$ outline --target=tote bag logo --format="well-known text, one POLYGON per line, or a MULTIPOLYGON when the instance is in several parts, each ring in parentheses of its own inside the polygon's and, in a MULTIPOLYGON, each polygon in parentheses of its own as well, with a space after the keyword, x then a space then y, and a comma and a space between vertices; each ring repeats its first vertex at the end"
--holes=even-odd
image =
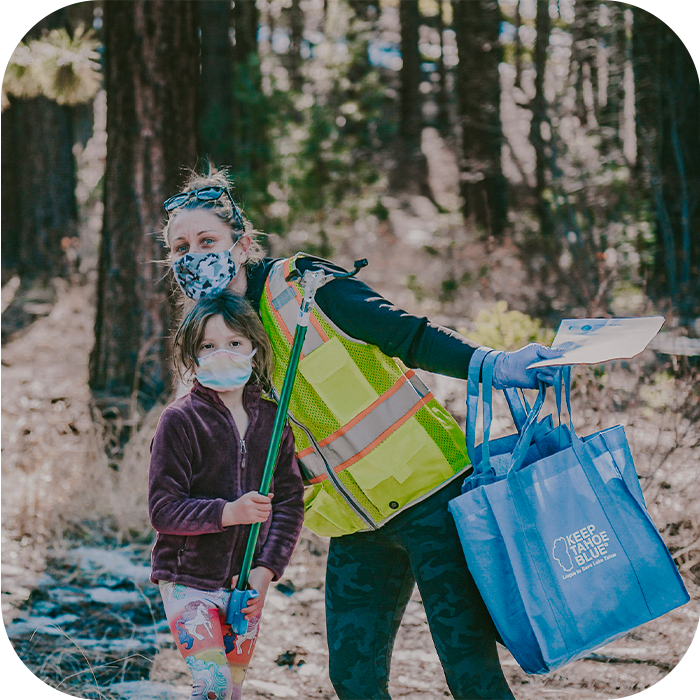
POLYGON ((605 530, 597 531, 595 525, 591 524, 563 537, 559 537, 554 540, 552 548, 552 556, 564 572, 562 578, 567 579, 577 575, 593 567, 601 564, 615 557, 616 553, 609 553, 610 542, 608 534, 605 530))
POLYGON ((561 537, 554 540, 553 555, 554 558, 565 572, 568 572, 572 570, 574 566, 572 558, 567 547, 565 538, 561 537))

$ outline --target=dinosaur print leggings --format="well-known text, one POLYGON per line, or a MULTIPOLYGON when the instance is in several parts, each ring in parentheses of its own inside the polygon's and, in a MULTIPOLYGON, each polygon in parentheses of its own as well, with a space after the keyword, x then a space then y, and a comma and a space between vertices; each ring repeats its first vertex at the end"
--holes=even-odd
POLYGON ((231 593, 230 589, 219 589, 215 591, 204 591, 179 584, 161 581, 159 586, 167 619, 178 649, 188 665, 193 681, 191 700, 240 700, 246 670, 251 658, 258 634, 260 620, 259 616, 249 621, 246 635, 236 635, 225 621, 227 607, 231 593))

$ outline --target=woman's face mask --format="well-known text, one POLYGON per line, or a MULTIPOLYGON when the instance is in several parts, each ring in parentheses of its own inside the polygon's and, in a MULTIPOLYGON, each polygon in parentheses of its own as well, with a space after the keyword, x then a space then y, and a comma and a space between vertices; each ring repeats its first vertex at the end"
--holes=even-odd
POLYGON ((198 253, 189 253, 172 262, 172 270, 178 285, 187 296, 196 301, 213 292, 225 289, 232 281, 238 270, 231 254, 232 249, 239 241, 235 242, 230 249, 220 252, 198 253))
POLYGON ((220 392, 229 391, 243 387, 248 381, 252 373, 252 359, 256 352, 256 348, 248 355, 222 349, 213 352, 198 359, 198 366, 195 371, 198 382, 204 386, 220 392))

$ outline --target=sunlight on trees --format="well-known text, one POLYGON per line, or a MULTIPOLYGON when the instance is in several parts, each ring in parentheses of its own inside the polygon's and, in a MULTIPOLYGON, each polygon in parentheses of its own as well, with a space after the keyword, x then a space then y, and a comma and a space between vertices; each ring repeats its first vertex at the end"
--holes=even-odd
POLYGON ((100 86, 101 80, 98 49, 102 46, 94 31, 80 26, 71 37, 66 29, 53 29, 44 36, 19 45, 11 57, 3 81, 2 110, 9 106, 6 94, 19 98, 28 98, 42 95, 62 105, 75 105, 87 102, 95 97, 100 86))

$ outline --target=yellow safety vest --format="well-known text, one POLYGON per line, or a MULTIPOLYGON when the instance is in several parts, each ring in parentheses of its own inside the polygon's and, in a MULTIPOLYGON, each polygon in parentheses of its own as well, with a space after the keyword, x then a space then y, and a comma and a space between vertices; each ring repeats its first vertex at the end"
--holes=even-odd
MULTIPOLYGON (((374 346, 346 335, 316 306, 310 319, 289 408, 289 415, 299 462, 308 487, 305 494, 305 525, 321 536, 337 536, 377 528, 409 506, 419 502, 462 473, 469 465, 463 432, 445 408, 441 406, 415 374, 374 346)), ((274 264, 266 282, 260 305, 263 324, 270 338, 275 357, 274 386, 280 391, 288 363, 303 294, 301 285, 286 280, 300 254, 274 264)))

